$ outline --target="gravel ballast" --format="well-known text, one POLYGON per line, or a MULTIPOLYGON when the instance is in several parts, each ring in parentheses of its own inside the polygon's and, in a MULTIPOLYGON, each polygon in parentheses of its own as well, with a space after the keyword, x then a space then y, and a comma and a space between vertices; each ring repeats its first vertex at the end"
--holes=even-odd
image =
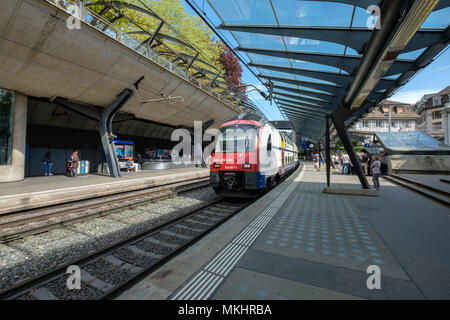
MULTIPOLYGON (((116 211, 107 215, 68 225, 40 234, 23 238, 19 240, 4 244, 0 244, 0 290, 21 282, 79 258, 115 243, 131 237, 182 215, 189 211, 202 206, 216 198, 213 188, 207 187, 179 195, 175 197, 141 205, 133 208, 116 211)), ((161 253, 161 249, 149 243, 141 243, 142 249, 152 248, 155 253, 161 253)), ((82 298, 88 298, 97 293, 91 292, 81 293, 82 298)), ((149 261, 139 261, 146 266, 149 261)))

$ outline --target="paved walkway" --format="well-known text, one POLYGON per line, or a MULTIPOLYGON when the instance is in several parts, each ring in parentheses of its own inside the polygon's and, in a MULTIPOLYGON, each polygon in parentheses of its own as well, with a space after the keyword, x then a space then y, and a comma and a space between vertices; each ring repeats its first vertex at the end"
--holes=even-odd
MULTIPOLYGON (((191 248, 124 294, 120 299, 349 299, 450 299, 450 217, 448 208, 401 187, 383 180, 379 197, 353 196, 322 193, 325 183, 325 171, 314 172, 311 164, 307 163, 303 172, 281 185, 191 248), (368 290, 366 283, 369 275, 366 268, 371 265, 378 265, 381 270, 381 289, 368 290)), ((343 176, 335 172, 332 176, 332 184, 357 188, 359 182, 356 176, 343 176)))

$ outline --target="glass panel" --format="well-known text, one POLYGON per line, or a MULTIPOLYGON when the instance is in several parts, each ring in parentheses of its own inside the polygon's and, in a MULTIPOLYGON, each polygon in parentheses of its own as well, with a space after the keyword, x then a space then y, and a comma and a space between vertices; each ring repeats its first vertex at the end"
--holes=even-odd
POLYGON ((322 80, 315 78, 303 76, 297 75, 295 75, 295 78, 300 81, 307 81, 321 84, 325 84, 329 85, 336 86, 336 84, 331 82, 322 80))
MULTIPOLYGON (((275 88, 276 94, 278 93, 283 94, 283 93, 286 94, 301 98, 302 97, 304 97, 310 99, 315 100, 318 102, 326 102, 325 100, 317 98, 317 97, 310 96, 305 94, 301 94, 285 90, 281 89, 279 89, 275 88)), ((281 95, 277 95, 281 98, 283 98, 286 96, 281 95)))
POLYGON ((393 137, 392 133, 383 133, 379 132, 375 134, 380 138, 380 139, 385 146, 390 147, 402 147, 403 145, 402 143, 393 137))
POLYGON ((13 130, 14 101, 14 92, 9 90, 5 90, 0 88, 0 165, 11 165, 12 157, 13 130))
POLYGON ((352 16, 353 6, 339 3, 312 1, 284 0, 272 0, 273 5, 280 25, 318 26, 331 26, 348 27, 352 16))
POLYGON ((277 86, 287 87, 291 88, 298 89, 298 86, 293 84, 287 83, 280 81, 276 81, 272 80, 273 84, 277 86))
POLYGON ((397 79, 402 75, 400 74, 396 74, 394 75, 383 77, 383 79, 395 80, 397 79))
POLYGON ((346 55, 359 56, 363 56, 361 55, 355 50, 349 47, 348 46, 345 52, 346 55))
POLYGON ((276 65, 277 66, 291 67, 289 60, 284 58, 274 57, 262 55, 250 53, 247 54, 252 62, 256 64, 276 65))
POLYGON ((345 46, 338 44, 330 42, 310 39, 300 38, 286 37, 286 46, 288 50, 293 51, 301 51, 323 53, 340 54, 344 53, 345 46))
POLYGON ((221 0, 209 0, 210 3, 219 14, 219 15, 227 24, 237 24, 276 25, 276 21, 269 0, 229 0, 225 1, 221 0))
POLYGON ((422 25, 421 28, 434 28, 443 29, 447 28, 450 23, 450 7, 435 11, 433 11, 428 17, 422 25))
POLYGON ((430 147, 438 147, 442 145, 439 141, 424 133, 419 131, 415 132, 412 132, 410 133, 415 135, 417 140, 424 145, 430 147))
POLYGON ((276 77, 279 77, 288 79, 295 80, 295 76, 293 74, 289 73, 281 72, 270 70, 265 69, 257 68, 263 76, 264 75, 276 77))
POLYGON ((409 59, 414 60, 418 58, 427 48, 424 48, 413 51, 407 52, 408 53, 403 53, 398 56, 398 59, 409 59))
MULTIPOLYGON (((304 61, 291 59, 292 65, 295 68, 305 69, 322 71, 339 72, 340 69, 330 66, 319 64, 304 61)), ((342 73, 347 74, 344 70, 342 73)))
POLYGON ((375 20, 371 17, 371 13, 367 12, 366 9, 364 9, 360 7, 356 7, 353 23, 352 22, 352 27, 358 27, 367 28, 368 26, 368 21, 370 26, 371 25, 375 24, 375 20))
POLYGON ((282 37, 280 36, 259 34, 242 32, 233 32, 233 34, 236 38, 239 43, 242 47, 266 49, 285 50, 285 46, 284 46, 282 37))

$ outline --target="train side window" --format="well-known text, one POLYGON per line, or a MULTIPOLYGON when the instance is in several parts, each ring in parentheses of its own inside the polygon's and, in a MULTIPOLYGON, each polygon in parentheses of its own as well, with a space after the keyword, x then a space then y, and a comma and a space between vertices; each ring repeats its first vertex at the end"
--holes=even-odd
POLYGON ((270 134, 268 139, 267 146, 267 151, 271 151, 272 149, 272 145, 271 136, 270 134))

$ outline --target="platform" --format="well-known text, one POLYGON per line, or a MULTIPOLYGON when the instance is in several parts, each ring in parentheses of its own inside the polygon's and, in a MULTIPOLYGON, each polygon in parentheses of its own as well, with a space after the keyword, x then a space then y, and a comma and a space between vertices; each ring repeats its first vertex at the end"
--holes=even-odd
POLYGON ((46 176, 25 178, 23 181, 15 182, 0 183, 0 214, 12 211, 23 210, 73 201, 122 192, 136 190, 189 180, 209 177, 209 168, 177 168, 179 169, 157 170, 146 170, 134 172, 123 172, 121 178, 114 178, 109 176, 97 174, 81 175, 74 177, 70 177, 63 175, 46 176))
POLYGON ((450 180, 450 175, 434 174, 397 174, 395 175, 404 178, 408 180, 413 181, 425 186, 443 191, 450 194, 450 184, 442 181, 443 180, 450 180))
MULTIPOLYGON (((118 299, 366 299, 450 299, 450 236, 448 232, 450 225, 448 208, 388 181, 382 179, 379 197, 354 196, 322 193, 326 180, 324 171, 314 172, 312 164, 306 162, 303 172, 299 170, 284 183, 257 201, 188 249, 123 293, 118 299), (378 265, 381 271, 381 289, 368 289, 366 284, 369 275, 366 268, 371 265, 378 265)), ((344 176, 333 172, 332 186, 360 188, 357 176, 344 176)))

